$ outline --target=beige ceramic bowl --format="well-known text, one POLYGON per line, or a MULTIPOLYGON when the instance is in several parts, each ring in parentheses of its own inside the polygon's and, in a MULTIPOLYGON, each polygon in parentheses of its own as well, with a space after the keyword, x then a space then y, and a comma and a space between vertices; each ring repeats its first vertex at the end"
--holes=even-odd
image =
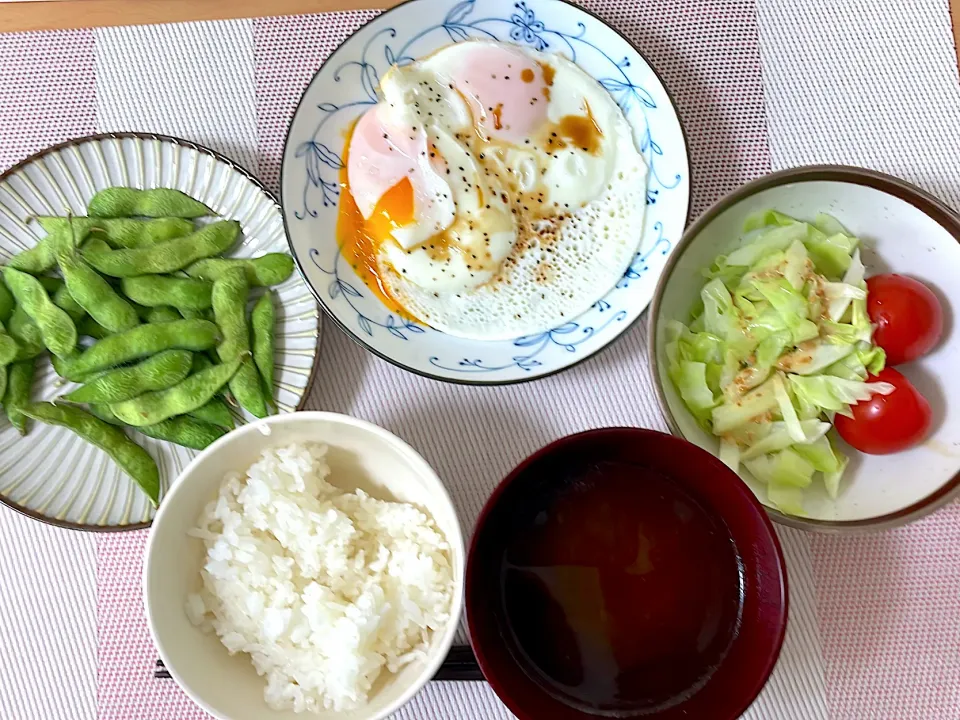
POLYGON ((411 663, 396 675, 381 675, 366 707, 352 712, 330 712, 309 716, 321 720, 375 720, 388 716, 411 698, 434 675, 450 647, 459 622, 463 600, 464 545, 454 507, 440 479, 421 456, 399 438, 374 425, 342 415, 319 412, 298 412, 251 423, 226 435, 198 455, 177 479, 156 515, 146 549, 144 569, 144 598, 149 625, 161 658, 175 680, 198 705, 220 720, 302 720, 306 715, 271 710, 263 701, 263 683, 247 655, 230 656, 215 635, 206 634, 191 624, 183 608, 188 594, 197 590, 204 551, 202 542, 186 534, 196 523, 205 504, 215 497, 221 480, 228 471, 245 471, 265 448, 298 442, 321 442, 329 446, 327 460, 331 469, 330 481, 348 491, 360 487, 378 499, 412 502, 429 511, 451 546, 455 585, 451 622, 443 632, 435 632, 427 660, 411 663))
MULTIPOLYGON (((832 214, 862 241, 862 256, 869 276, 892 271, 922 280, 937 294, 944 308, 945 324, 943 337, 932 353, 918 361, 897 367, 929 399, 933 412, 933 432, 922 445, 904 452, 883 456, 866 455, 844 447, 851 460, 836 501, 830 500, 820 483, 813 486, 804 500, 809 517, 790 517, 768 508, 773 519, 786 525, 823 532, 840 532, 882 529, 908 523, 949 502, 960 490, 960 341, 954 319, 960 306, 960 218, 932 196, 901 180, 875 172, 849 167, 826 166, 793 169, 770 175, 743 186, 716 204, 688 228, 660 279, 651 308, 649 342, 658 399, 672 431, 716 454, 719 441, 698 427, 667 375, 664 329, 667 319, 684 320, 705 281, 700 273, 719 254, 735 246, 745 218, 757 210, 773 208, 800 219, 812 220, 819 211, 832 214)), ((740 474, 764 503, 767 492, 745 469, 740 474)))

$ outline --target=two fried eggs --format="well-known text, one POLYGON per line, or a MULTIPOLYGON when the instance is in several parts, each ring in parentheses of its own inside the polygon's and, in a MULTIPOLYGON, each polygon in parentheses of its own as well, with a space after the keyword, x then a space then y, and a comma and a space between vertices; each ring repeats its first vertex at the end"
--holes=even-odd
POLYGON ((610 95, 592 78, 567 59, 497 42, 474 41, 450 45, 415 63, 391 69, 380 82, 381 101, 359 119, 348 137, 337 232, 342 251, 364 281, 392 309, 449 334, 476 340, 500 340, 544 332, 586 311, 613 287, 629 265, 640 244, 646 200, 647 167, 634 142, 630 125, 610 95))

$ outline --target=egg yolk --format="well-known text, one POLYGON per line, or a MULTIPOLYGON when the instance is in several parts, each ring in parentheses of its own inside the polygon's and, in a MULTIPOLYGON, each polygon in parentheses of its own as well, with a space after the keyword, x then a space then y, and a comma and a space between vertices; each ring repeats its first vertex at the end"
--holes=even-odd
POLYGON ((393 230, 414 222, 414 201, 412 184, 408 178, 403 178, 380 198, 371 215, 366 221, 366 232, 381 243, 390 238, 393 230))
MULTIPOLYGON (((346 168, 346 150, 344 167, 340 172, 341 193, 336 233, 342 256, 350 264, 367 287, 371 289, 390 311, 405 318, 416 320, 392 296, 385 285, 381 282, 377 259, 381 244, 390 237, 393 229, 408 224, 414 220, 413 186, 405 177, 381 197, 369 219, 363 217, 350 190, 346 168)), ((345 146, 349 147, 349 136, 345 146)))

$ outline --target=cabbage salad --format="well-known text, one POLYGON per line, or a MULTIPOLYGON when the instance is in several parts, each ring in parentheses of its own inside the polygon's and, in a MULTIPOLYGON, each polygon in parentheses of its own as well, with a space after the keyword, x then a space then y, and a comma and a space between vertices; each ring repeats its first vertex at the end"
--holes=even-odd
POLYGON ((877 393, 887 395, 895 388, 884 382, 867 382, 868 376, 884 369, 885 351, 872 343, 873 328, 867 314, 865 271, 856 239, 835 218, 821 213, 809 224, 770 209, 748 216, 739 248, 718 257, 703 273, 707 280, 688 322, 670 321, 666 328, 668 372, 688 408, 703 428, 720 438, 720 459, 737 472, 741 464, 759 481, 766 484, 769 504, 788 514, 803 515, 803 491, 820 477, 830 498, 836 498, 848 460, 837 448, 830 432, 835 412, 850 416, 850 406, 877 393))

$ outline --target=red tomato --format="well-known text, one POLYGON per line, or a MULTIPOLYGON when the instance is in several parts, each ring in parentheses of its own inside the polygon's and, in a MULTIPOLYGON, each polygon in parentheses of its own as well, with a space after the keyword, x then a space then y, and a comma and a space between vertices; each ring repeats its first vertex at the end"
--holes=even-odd
POLYGON ((871 376, 867 382, 886 382, 895 386, 895 390, 887 396, 875 394, 869 400, 852 405, 853 419, 837 414, 833 423, 841 437, 854 448, 869 454, 889 454, 907 449, 919 443, 929 431, 932 420, 930 405, 924 396, 899 372, 891 368, 885 368, 876 376, 871 376))
POLYGON ((867 280, 868 297, 867 308, 870 319, 876 326, 873 341, 885 350, 888 364, 896 365, 914 360, 929 352, 939 341, 943 328, 943 313, 939 301, 932 291, 922 283, 911 278, 895 274, 873 276, 867 280))

